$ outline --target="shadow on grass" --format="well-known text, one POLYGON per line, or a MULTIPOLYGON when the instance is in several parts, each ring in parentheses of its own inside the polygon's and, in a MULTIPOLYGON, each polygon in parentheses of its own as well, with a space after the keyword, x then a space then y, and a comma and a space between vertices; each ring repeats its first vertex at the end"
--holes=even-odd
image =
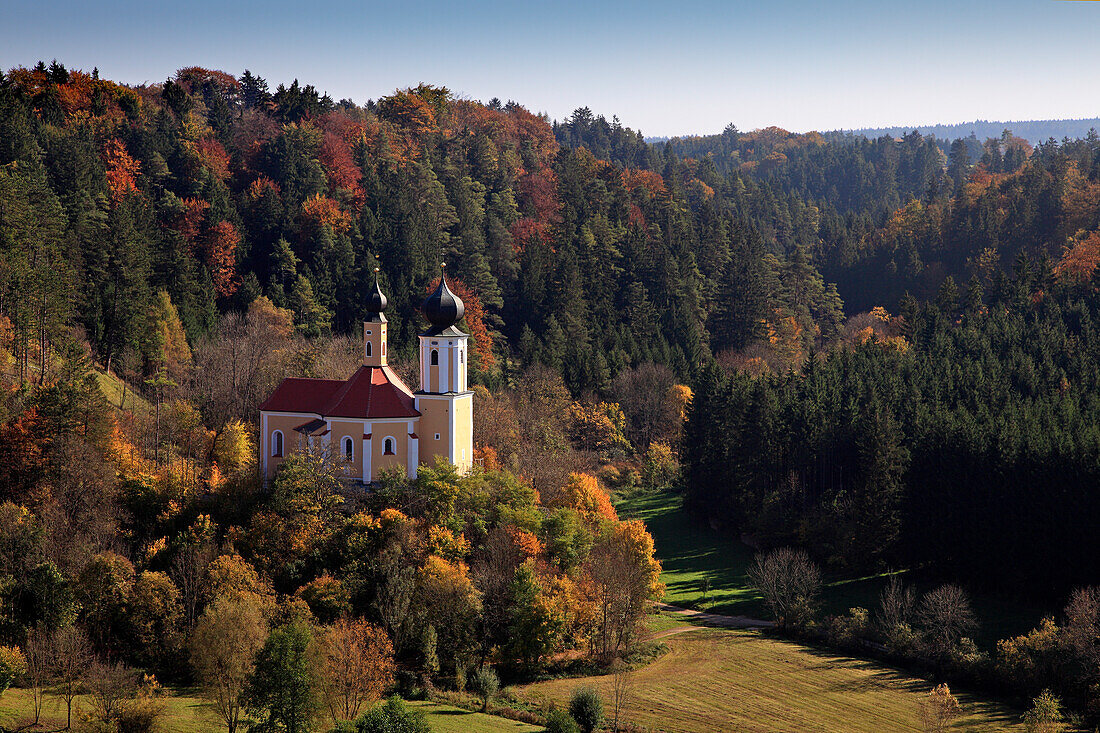
MULTIPOLYGON (((869 692, 878 689, 890 689, 901 690, 921 696, 926 695, 934 685, 927 680, 920 678, 914 671, 895 666, 883 660, 872 660, 849 656, 833 650, 775 636, 768 636, 778 643, 789 644, 806 654, 821 660, 821 664, 808 669, 834 668, 840 666, 865 672, 866 676, 857 680, 834 683, 825 689, 830 692, 852 694, 869 692)), ((1009 725, 1018 723, 1023 711, 1016 710, 1008 700, 997 700, 986 697, 976 697, 974 693, 956 688, 951 690, 962 706, 962 722, 973 715, 991 723, 1009 725)))
MULTIPOLYGON (((712 613, 770 619, 766 606, 749 582, 748 571, 754 560, 754 550, 726 534, 713 529, 683 509, 681 495, 669 492, 634 493, 615 506, 622 517, 642 519, 652 535, 663 570, 661 577, 666 586, 665 602, 712 613), (704 579, 710 583, 704 600, 703 595, 704 579)), ((998 639, 1025 633, 1036 626, 1043 615, 1056 612, 1058 608, 1046 608, 1027 602, 986 593, 972 592, 973 606, 982 623, 974 638, 982 648, 992 649, 998 639)), ((880 596, 893 572, 853 576, 826 572, 820 610, 822 615, 844 615, 854 606, 872 610, 878 606, 880 596)), ((906 579, 922 593, 941 583, 918 572, 896 571, 905 573, 906 579)))

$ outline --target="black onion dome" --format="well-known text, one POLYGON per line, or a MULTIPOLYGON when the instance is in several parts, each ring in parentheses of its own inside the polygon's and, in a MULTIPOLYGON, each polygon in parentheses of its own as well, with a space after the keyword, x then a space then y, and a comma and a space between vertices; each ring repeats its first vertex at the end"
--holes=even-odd
POLYGON ((438 286, 433 293, 424 300, 420 309, 422 314, 432 326, 431 331, 440 332, 452 326, 464 316, 464 305, 461 299, 450 290, 446 281, 444 269, 438 286))
POLYGON ((386 297, 382 292, 379 285, 378 268, 375 268, 375 281, 373 290, 368 296, 366 307, 368 312, 376 313, 380 313, 384 311, 388 305, 388 301, 386 297))

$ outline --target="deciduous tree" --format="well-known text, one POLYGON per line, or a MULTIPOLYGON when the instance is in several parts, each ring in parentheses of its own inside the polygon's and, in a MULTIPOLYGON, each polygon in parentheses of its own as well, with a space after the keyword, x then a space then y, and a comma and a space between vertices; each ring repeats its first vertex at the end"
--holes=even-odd
POLYGON ((262 614, 262 608, 255 598, 239 595, 218 597, 206 610, 200 618, 190 640, 191 662, 207 696, 230 733, 235 733, 243 720, 244 690, 253 672, 257 655, 264 644, 267 634, 267 627, 262 614))

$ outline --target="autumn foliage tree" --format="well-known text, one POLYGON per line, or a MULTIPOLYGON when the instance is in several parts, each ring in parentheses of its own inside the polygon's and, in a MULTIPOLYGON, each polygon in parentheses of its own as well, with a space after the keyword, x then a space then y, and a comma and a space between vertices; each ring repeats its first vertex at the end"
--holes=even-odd
POLYGON ((240 236, 235 226, 227 221, 221 221, 211 227, 204 240, 205 259, 215 286, 216 293, 222 297, 228 297, 234 294, 239 286, 236 273, 237 249, 240 243, 240 236))
POLYGON ((647 613, 652 603, 660 599, 664 592, 664 586, 660 581, 661 564, 654 556, 653 539, 640 520, 629 520, 610 527, 598 538, 585 565, 587 593, 595 608, 595 629, 592 639, 592 647, 603 659, 612 659, 620 650, 630 647, 636 638, 637 626, 647 613))
POLYGON ((392 643, 384 630, 365 621, 342 618, 323 631, 319 640, 322 697, 334 723, 355 719, 363 707, 381 699, 392 684, 395 670, 392 643))

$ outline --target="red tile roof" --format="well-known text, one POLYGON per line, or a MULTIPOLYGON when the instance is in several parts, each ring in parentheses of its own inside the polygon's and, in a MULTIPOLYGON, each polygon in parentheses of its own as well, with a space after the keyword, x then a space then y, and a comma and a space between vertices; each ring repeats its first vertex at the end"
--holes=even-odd
POLYGON ((310 413, 320 414, 320 410, 345 383, 340 380, 297 378, 287 378, 282 382, 265 402, 258 408, 263 411, 310 413))
POLYGON ((283 381, 270 398, 260 406, 260 410, 313 413, 328 418, 354 418, 359 419, 416 417, 421 414, 415 409, 413 394, 388 367, 361 366, 347 381, 290 378, 283 381))

